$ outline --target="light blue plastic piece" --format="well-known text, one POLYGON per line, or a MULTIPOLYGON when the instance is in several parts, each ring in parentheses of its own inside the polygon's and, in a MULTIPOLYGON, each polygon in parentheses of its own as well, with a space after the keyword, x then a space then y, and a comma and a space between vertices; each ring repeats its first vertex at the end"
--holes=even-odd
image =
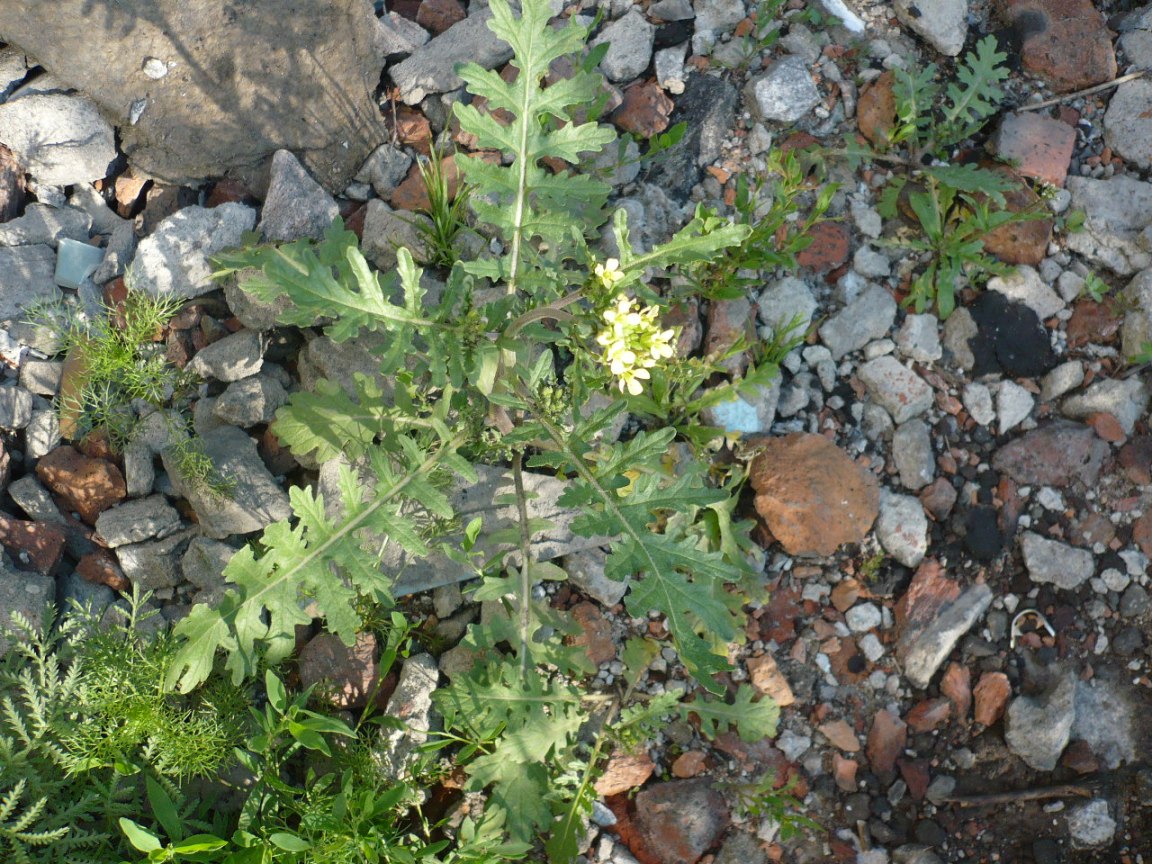
POLYGON ((717 404, 712 407, 711 412, 715 423, 725 429, 727 433, 739 433, 747 435, 759 433, 762 429, 756 408, 741 397, 735 397, 734 399, 717 404))
POLYGON ((63 288, 77 289, 81 283, 95 272, 103 261, 105 253, 104 249, 71 239, 63 238, 58 242, 57 258, 54 278, 57 285, 63 288))

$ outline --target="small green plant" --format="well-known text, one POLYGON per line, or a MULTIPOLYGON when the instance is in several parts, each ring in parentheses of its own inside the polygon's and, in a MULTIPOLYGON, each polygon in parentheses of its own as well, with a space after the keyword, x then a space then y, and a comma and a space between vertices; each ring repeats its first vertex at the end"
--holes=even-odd
POLYGON ((1089 272, 1085 278, 1083 286, 1081 290, 1081 296, 1086 296, 1097 303, 1102 303, 1107 297, 1113 288, 1094 272, 1089 272))
POLYGON ((955 147, 980 132, 995 115, 1005 95, 1001 86, 1007 78, 1006 55, 998 50, 993 36, 984 38, 956 64, 956 80, 944 87, 937 80, 938 68, 932 63, 922 69, 894 69, 895 122, 876 152, 849 140, 845 151, 850 160, 877 159, 908 169, 894 177, 883 191, 878 209, 882 217, 893 219, 905 211, 918 227, 920 236, 899 235, 888 243, 924 254, 924 268, 913 279, 906 303, 921 313, 934 306, 943 319, 954 310, 957 290, 965 284, 979 285, 991 275, 1003 275, 1012 269, 984 251, 984 240, 994 230, 1010 224, 1046 218, 1050 215, 1043 206, 1012 210, 1004 195, 1019 187, 1019 181, 981 166, 947 164, 955 147), (894 155, 902 149, 906 156, 894 155))
POLYGON ((431 146, 428 161, 420 160, 417 164, 429 203, 425 213, 431 222, 420 220, 413 223, 423 241, 427 254, 427 261, 434 266, 449 270, 460 257, 457 243, 460 233, 467 229, 466 215, 472 187, 465 183, 457 183, 454 191, 445 167, 445 158, 439 147, 431 146))
POLYGON ((971 166, 942 166, 924 170, 919 183, 897 178, 886 187, 878 210, 883 217, 893 219, 899 215, 901 195, 907 190, 908 205, 920 228, 920 235, 897 237, 892 244, 926 254, 927 265, 912 281, 906 302, 920 314, 935 305, 941 318, 946 318, 955 309, 956 289, 966 283, 978 284, 992 275, 1006 275, 1014 269, 984 251, 984 237, 1001 226, 1046 217, 1040 210, 1015 212, 1006 208, 1004 193, 1015 187, 1013 181, 989 171, 971 166))

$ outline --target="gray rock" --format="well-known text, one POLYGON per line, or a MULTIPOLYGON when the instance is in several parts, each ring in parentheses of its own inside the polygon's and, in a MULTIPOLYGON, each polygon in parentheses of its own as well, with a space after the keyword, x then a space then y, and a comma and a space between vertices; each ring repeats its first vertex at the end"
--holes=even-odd
POLYGON ((9 484, 6 490, 13 500, 29 518, 38 521, 66 524, 66 520, 54 503, 50 494, 35 478, 34 474, 27 474, 9 484))
POLYGON ((1067 820, 1072 849, 1096 849, 1108 846, 1112 843, 1118 823, 1111 816, 1108 800, 1097 798, 1086 803, 1074 806, 1068 811, 1067 820))
POLYGON ((685 64, 689 43, 685 42, 680 44, 654 51, 654 67, 657 84, 663 89, 674 96, 684 93, 686 73, 685 64))
POLYGON ((230 384, 216 400, 212 412, 224 422, 235 426, 248 427, 261 423, 268 423, 273 419, 276 410, 288 401, 288 393, 278 381, 263 375, 257 375, 230 384))
POLYGON ((179 514, 167 501, 163 495, 153 495, 148 497, 123 502, 100 513, 95 524, 96 531, 110 548, 141 542, 164 536, 178 529, 180 522, 179 514))
POLYGON ((932 482, 935 478, 935 462, 928 425, 921 420, 915 419, 900 425, 893 434, 892 449, 892 457, 898 471, 901 483, 904 487, 912 491, 918 491, 932 482))
POLYGON ((927 687, 935 673, 947 658, 957 643, 985 613, 992 601, 993 596, 991 588, 986 584, 980 583, 965 588, 954 601, 946 605, 928 627, 902 635, 896 651, 902 662, 905 676, 913 686, 922 689, 927 687))
POLYGON ((644 73, 650 64, 656 28, 647 21, 640 11, 633 8, 626 15, 606 26, 591 42, 591 47, 607 42, 610 47, 601 62, 600 69, 608 80, 618 83, 628 82, 644 73))
POLYGON ((1134 356, 1142 351, 1146 343, 1152 343, 1152 270, 1143 270, 1134 277, 1123 290, 1123 299, 1127 308, 1121 328, 1121 352, 1126 356, 1134 356))
POLYGON ((855 633, 864 633, 879 627, 882 622, 882 616, 880 610, 874 603, 860 603, 847 610, 845 614, 845 621, 850 630, 855 633))
MULTIPOLYGON (((45 93, 14 98, 0 106, 0 139, 14 152, 20 165, 41 184, 60 186, 88 183, 106 177, 117 154, 112 126, 102 117, 96 104, 86 96, 57 93, 45 93)), ((14 40, 16 29, 10 15, 6 15, 0 5, 0 18, 5 18, 5 35, 14 40)), ((16 17, 36 17, 29 9, 16 17)))
POLYGON ((234 534, 248 534, 290 517, 292 510, 287 495, 265 466, 258 453, 256 443, 239 428, 228 426, 206 432, 201 439, 201 447, 211 461, 218 476, 233 482, 229 492, 216 492, 200 484, 191 483, 181 477, 171 449, 162 453, 163 463, 173 484, 194 509, 202 533, 210 538, 222 539, 234 534))
POLYGON ((222 573, 236 550, 222 541, 201 537, 194 537, 190 542, 180 561, 181 571, 184 579, 199 589, 193 598, 194 602, 215 605, 219 603, 227 589, 227 583, 222 573))
POLYGON ((868 278, 883 278, 889 276, 891 269, 891 264, 887 256, 875 250, 869 245, 863 245, 858 248, 853 257, 853 269, 862 276, 868 278))
POLYGON ((202 377, 227 382, 234 382, 257 374, 262 367, 264 342, 260 332, 245 329, 232 334, 206 346, 198 352, 188 366, 189 370, 202 377))
POLYGON ((126 221, 113 230, 106 245, 104 259, 91 278, 98 285, 102 285, 124 274, 135 255, 137 247, 137 240, 133 223, 126 221))
POLYGON ((1107 412, 1114 416, 1126 434, 1131 435, 1137 422, 1147 410, 1151 393, 1138 375, 1128 378, 1099 380, 1090 385, 1086 391, 1067 398, 1061 405, 1061 411, 1065 416, 1075 419, 1083 419, 1097 412, 1107 412))
POLYGON ((794 333, 805 333, 810 326, 817 307, 817 302, 809 286, 801 279, 790 276, 779 280, 764 289, 757 301, 760 321, 774 333, 780 333, 794 321, 798 322, 794 333))
POLYGON ((914 496, 896 494, 881 488, 879 514, 875 525, 876 535, 884 549, 897 561, 914 569, 926 555, 928 543, 928 521, 920 501, 914 496))
POLYGON ((90 232, 94 235, 111 235, 117 228, 132 225, 132 220, 121 218, 109 205, 101 193, 89 184, 74 185, 67 199, 67 207, 80 211, 90 219, 90 232))
POLYGON ((939 320, 932 314, 908 314, 898 332, 896 338, 897 347, 903 355, 912 360, 920 362, 933 362, 940 359, 943 354, 939 330, 939 320))
POLYGON ((0 387, 0 428, 11 430, 24 429, 31 420, 33 404, 33 397, 31 392, 17 385, 0 387))
POLYGON ((304 238, 321 239, 339 213, 339 209, 333 197, 313 179, 292 153, 287 150, 277 150, 272 159, 270 181, 258 228, 267 242, 288 242, 304 238))
POLYGON ((107 586, 87 581, 77 573, 71 572, 58 578, 59 591, 63 608, 71 609, 75 603, 80 609, 90 610, 95 618, 99 619, 116 599, 116 594, 107 586))
POLYGON ((295 307, 285 291, 271 301, 266 301, 242 286, 259 275, 257 270, 245 270, 236 274, 236 278, 227 280, 224 284, 225 297, 233 314, 245 328, 258 331, 268 330, 280 323, 282 314, 295 307))
POLYGON ((696 32, 708 32, 715 36, 730 32, 747 16, 746 8, 742 0, 694 0, 693 9, 695 17, 694 25, 696 32))
POLYGON ((50 577, 15 570, 0 559, 0 658, 7 653, 11 645, 11 640, 22 638, 14 629, 12 616, 17 613, 33 625, 40 625, 50 604, 55 601, 56 581, 50 577))
POLYGON ((298 371, 302 390, 314 391, 319 380, 325 379, 339 385, 349 397, 356 398, 355 375, 365 375, 383 392, 385 401, 391 401, 392 391, 391 383, 380 373, 381 357, 388 344, 388 336, 378 333, 366 333, 339 343, 323 336, 312 339, 300 353, 298 360, 298 371))
POLYGON ((0 327, 11 328, 13 324, 23 320, 23 310, 39 303, 48 303, 58 301, 62 295, 54 280, 56 256, 52 248, 44 245, 9 248, 0 247, 0 327))
POLYGON ((1069 742, 1075 714, 1076 677, 1066 673, 1050 691, 1041 694, 1019 696, 1009 704, 1005 718, 1005 742, 1010 752, 1022 759, 1026 764, 1038 771, 1053 771, 1063 751, 1069 742))
POLYGON ((1024 421, 1031 413, 1034 406, 1034 398, 1028 390, 1010 380, 1002 380, 999 385, 997 393, 997 400, 998 432, 1003 435, 1024 421))
POLYGON ((374 35, 376 50, 382 60, 397 55, 410 55, 418 48, 426 44, 432 36, 415 22, 405 18, 395 11, 391 11, 377 19, 377 29, 374 35))
POLYGON ((952 57, 957 56, 963 47, 967 34, 968 0, 895 0, 895 12, 901 23, 942 54, 952 57))
POLYGON ((1075 697, 1075 716, 1070 739, 1085 741, 1091 748, 1093 754, 1107 770, 1115 770, 1125 763, 1135 762, 1140 751, 1137 740, 1139 710, 1133 702, 1131 690, 1127 686, 1106 680, 1099 675, 1090 680, 1078 682, 1075 697))
POLYGON ((954 311, 946 320, 943 327, 942 343, 945 353, 958 368, 967 371, 975 365, 975 358, 969 341, 978 335, 978 328, 969 311, 963 307, 954 311))
POLYGON ((995 276, 988 281, 986 289, 1000 293, 1010 300, 1024 304, 1033 310, 1042 321, 1054 315, 1065 307, 1064 301, 1054 290, 1043 282, 1038 272, 1030 266, 1020 264, 1011 274, 1004 276, 995 276))
POLYGON ((893 855, 893 864, 943 864, 942 860, 930 847, 920 844, 905 844, 895 849, 893 855))
POLYGON ((180 531, 160 540, 124 545, 115 549, 117 560, 125 576, 141 589, 154 590, 176 587, 182 579, 179 563, 184 547, 198 532, 193 528, 180 531))
POLYGON ((387 271, 395 268, 397 260, 396 251, 400 246, 409 249, 417 263, 423 263, 428 259, 425 241, 413 223, 420 222, 431 223, 425 215, 403 211, 394 211, 380 199, 371 199, 367 205, 361 250, 367 260, 380 270, 387 271))
POLYGON ((869 361, 858 368, 858 377, 872 399, 888 411, 895 423, 901 424, 927 411, 933 404, 932 388, 919 376, 888 354, 869 361))
POLYGON ((377 196, 387 199, 407 175, 413 160, 405 151, 390 144, 383 144, 370 155, 355 179, 361 182, 370 183, 377 196))
POLYGON ((1033 582, 1052 584, 1064 590, 1073 590, 1089 579, 1095 573, 1095 562, 1092 554, 1089 550, 1075 548, 1055 540, 1051 540, 1033 532, 1023 532, 1021 539, 1021 547, 1025 565, 1033 582))
POLYGON ((492 69, 506 62, 513 55, 511 49, 490 31, 487 24, 491 14, 486 8, 452 26, 411 53, 407 59, 389 69, 389 73, 400 94, 402 101, 409 105, 417 104, 430 94, 450 92, 462 86, 463 82, 455 72, 455 66, 462 62, 473 62, 487 69, 492 69))
POLYGON ((58 413, 50 407, 33 411, 25 430, 25 455, 30 460, 38 460, 59 446, 61 439, 58 413))
POLYGON ((746 104, 756 118, 766 122, 792 123, 802 118, 820 102, 820 94, 813 80, 808 65, 801 57, 785 56, 770 65, 765 73, 749 81, 744 90, 746 104))
POLYGON ((139 441, 133 440, 126 445, 122 454, 124 465, 124 474, 128 498, 138 498, 149 494, 152 490, 155 480, 155 470, 153 462, 154 453, 151 448, 139 441))
MULTIPOLYGON (((137 169, 168 184, 193 186, 222 175, 240 178, 260 194, 266 189, 270 156, 286 146, 301 154, 311 174, 332 192, 343 190, 365 157, 386 135, 374 96, 383 64, 375 45, 376 20, 371 5, 360 0, 300 0, 289 13, 261 4, 189 3, 160 7, 152 0, 122 0, 95 8, 86 0, 71 0, 31 6, 17 0, 1 0, 0 11, 5 39, 26 51, 66 85, 88 93, 118 130, 123 151, 137 169), (161 79, 150 79, 142 68, 149 57, 160 61, 169 72, 161 79)), ((67 184, 105 177, 113 152, 111 127, 102 121, 102 145, 85 177, 40 181, 67 184)), ((36 140, 45 140, 46 125, 34 111, 36 140)), ((60 140, 83 141, 71 134, 60 140)))
POLYGON ((583 593, 596 600, 606 607, 610 607, 620 602, 629 587, 627 582, 614 580, 607 577, 605 571, 607 553, 599 547, 592 547, 573 551, 565 555, 562 563, 569 576, 569 581, 583 593))
POLYGON ((997 450, 992 459, 992 467, 999 472, 1006 473, 1019 483, 1029 485, 1044 485, 1062 488, 1077 480, 1089 488, 1096 483, 1109 448, 1089 426, 1067 421, 1057 421, 1031 431, 997 450))
POLYGON ((19 385, 33 394, 49 397, 54 396, 59 388, 63 364, 59 361, 38 360, 27 356, 21 365, 19 376, 19 385))
POLYGON ((81 211, 70 207, 57 208, 43 204, 34 203, 27 205, 24 215, 0 225, 0 246, 19 246, 43 244, 56 248, 60 239, 66 238, 84 242, 88 240, 91 218, 81 211))
POLYGON ((649 6, 649 13, 656 19, 667 22, 694 20, 697 14, 689 0, 658 0, 649 6))
POLYGON ((1119 610, 1121 615, 1128 618, 1137 617, 1147 612, 1152 603, 1147 590, 1141 584, 1133 583, 1122 594, 1119 605, 1119 610))
POLYGON ((863 293, 824 323, 819 329, 820 338, 832 353, 833 360, 838 360, 847 354, 863 347, 870 341, 886 336, 894 321, 897 309, 896 303, 884 288, 872 284, 863 293))
POLYGON ((1082 231, 1070 233, 1067 238, 1067 249, 1082 255, 1093 263, 1107 267, 1119 275, 1129 275, 1152 266, 1152 240, 1147 231, 1152 222, 1152 184, 1140 181, 1128 175, 1119 175, 1108 179, 1095 179, 1071 176, 1066 180, 1066 187, 1072 194, 1071 207, 1085 211, 1086 219, 1082 231))
POLYGON ((990 426, 995 418, 995 410, 992 393, 989 387, 981 382, 969 382, 964 387, 961 394, 961 401, 971 417, 979 424, 983 426, 990 426))
POLYGON ((1057 366, 1044 376, 1041 382, 1041 391, 1040 398, 1041 402, 1048 402, 1058 398, 1079 386, 1083 382, 1085 375, 1084 369, 1080 361, 1070 360, 1057 366))
POLYGON ((1152 82, 1142 78, 1125 82, 1117 87, 1110 100, 1104 118, 1105 143, 1124 159, 1144 170, 1152 168, 1152 119, 1146 116, 1149 104, 1152 104, 1152 82))
MULTIPOLYGON (((746 831, 732 831, 724 841, 714 860, 714 864, 768 864, 769 860, 768 856, 757 837, 746 831)), ((794 757, 789 757, 789 761, 795 761, 794 757)))
POLYGON ((252 230, 255 224, 255 210, 244 205, 230 202, 210 209, 195 206, 187 207, 164 219, 152 235, 140 241, 132 267, 138 289, 158 298, 192 299, 219 287, 211 277, 213 269, 209 259, 214 253, 240 245, 243 233, 252 230))
POLYGON ((389 779, 399 780, 406 779, 419 754, 419 749, 426 741, 433 722, 432 696, 438 686, 439 673, 436 662, 428 653, 412 654, 404 661, 396 688, 389 700, 385 715, 403 720, 403 726, 398 729, 382 727, 373 750, 373 759, 383 776, 389 779))

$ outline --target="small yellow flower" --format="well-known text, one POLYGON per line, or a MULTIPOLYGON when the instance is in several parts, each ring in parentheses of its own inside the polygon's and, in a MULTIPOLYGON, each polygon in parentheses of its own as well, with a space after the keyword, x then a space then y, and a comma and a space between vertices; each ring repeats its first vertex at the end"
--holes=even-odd
POLYGON ((619 281, 624 278, 624 274, 619 268, 619 260, 614 258, 609 258, 602 264, 596 264, 594 268, 594 274, 605 288, 610 289, 619 281))
POLYGON ((604 311, 602 317, 606 325, 596 337, 597 341, 604 349, 604 361, 613 375, 617 377, 620 391, 638 395, 643 391, 643 381, 651 379, 649 370, 661 360, 674 356, 674 350, 671 343, 675 335, 674 329, 660 330, 656 319, 659 311, 656 307, 635 308, 633 299, 621 294, 616 300, 615 304, 604 311))

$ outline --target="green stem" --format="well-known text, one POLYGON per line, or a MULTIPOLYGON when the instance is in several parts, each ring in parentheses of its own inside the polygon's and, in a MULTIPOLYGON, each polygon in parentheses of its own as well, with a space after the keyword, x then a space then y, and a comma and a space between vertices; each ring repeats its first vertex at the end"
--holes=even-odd
POLYGON ((522 452, 517 451, 513 461, 513 475, 517 506, 520 532, 520 553, 521 557, 520 576, 520 637, 521 641, 520 660, 521 679, 526 679, 528 668, 530 631, 531 627, 531 542, 522 467, 523 457, 522 452))

